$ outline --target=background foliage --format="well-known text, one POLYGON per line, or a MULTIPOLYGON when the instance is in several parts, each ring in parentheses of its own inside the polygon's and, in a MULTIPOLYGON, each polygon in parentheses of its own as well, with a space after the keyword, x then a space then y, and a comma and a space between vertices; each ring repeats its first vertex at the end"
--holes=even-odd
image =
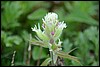
MULTIPOLYGON (((99 2, 97 1, 57 1, 17 1, 1 1, 1 65, 4 66, 10 66, 11 64, 12 59, 13 51, 16 51, 15 60, 14 62, 15 66, 19 66, 30 65, 34 66, 41 64, 49 55, 48 56, 49 52, 48 49, 39 47, 37 46, 31 46, 31 54, 30 52, 31 57, 29 61, 28 56, 29 54, 28 49, 29 42, 28 41, 31 33, 34 38, 36 33, 32 32, 31 27, 35 27, 33 26, 38 23, 42 24, 42 19, 45 15, 46 13, 51 12, 56 12, 59 16, 60 21, 65 21, 68 27, 65 29, 64 30, 60 38, 63 42, 62 46, 63 50, 63 51, 67 52, 74 48, 75 47, 77 47, 77 49, 71 53, 70 54, 78 57, 79 58, 81 63, 85 66, 95 66, 99 65, 99 2), (27 62, 31 61, 30 62, 30 63, 27 62)), ((74 66, 79 65, 75 62, 67 59, 64 59, 64 65, 69 66, 74 66)))

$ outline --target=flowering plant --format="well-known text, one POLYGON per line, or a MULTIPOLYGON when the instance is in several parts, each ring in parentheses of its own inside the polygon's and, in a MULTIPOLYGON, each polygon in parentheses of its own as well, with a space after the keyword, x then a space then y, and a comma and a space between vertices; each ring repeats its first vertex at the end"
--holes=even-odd
POLYGON ((45 60, 41 65, 42 66, 44 66, 49 64, 49 62, 52 62, 52 65, 56 65, 57 59, 59 57, 71 59, 79 63, 80 63, 77 59, 76 57, 69 55, 70 52, 73 51, 72 49, 71 51, 67 53, 66 53, 62 51, 60 50, 62 50, 61 45, 62 43, 59 38, 64 28, 68 27, 67 26, 64 22, 65 21, 60 22, 58 19, 58 15, 55 13, 48 13, 43 19, 42 17, 43 22, 42 26, 43 30, 40 29, 40 25, 38 22, 38 28, 35 24, 35 27, 30 29, 32 29, 32 31, 36 32, 37 36, 38 36, 37 39, 36 41, 36 39, 32 39, 30 42, 35 45, 41 46, 45 48, 49 48, 50 53, 50 57, 45 60), (57 42, 58 40, 58 44, 57 42))

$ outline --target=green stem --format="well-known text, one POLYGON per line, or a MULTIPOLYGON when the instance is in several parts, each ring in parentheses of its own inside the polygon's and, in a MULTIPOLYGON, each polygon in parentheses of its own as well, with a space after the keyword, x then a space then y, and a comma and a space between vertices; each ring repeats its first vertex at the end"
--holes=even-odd
POLYGON ((53 57, 53 53, 54 52, 50 51, 50 55, 52 59, 51 66, 54 66, 53 57))

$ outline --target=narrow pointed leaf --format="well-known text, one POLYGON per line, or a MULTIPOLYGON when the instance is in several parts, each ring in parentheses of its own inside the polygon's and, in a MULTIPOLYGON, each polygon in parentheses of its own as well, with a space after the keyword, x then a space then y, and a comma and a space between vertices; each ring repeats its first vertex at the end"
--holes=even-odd
POLYGON ((38 45, 36 46, 41 46, 47 48, 48 48, 48 46, 45 42, 36 40, 37 39, 34 39, 30 40, 31 44, 38 45))
POLYGON ((68 52, 67 54, 71 53, 73 51, 79 47, 77 47, 73 49, 68 52))
POLYGON ((47 58, 40 66, 47 66, 49 64, 52 59, 51 58, 47 58))
POLYGON ((49 38, 46 36, 48 35, 46 35, 40 30, 37 32, 36 32, 39 38, 45 41, 49 41, 49 38))
POLYGON ((82 65, 77 58, 78 57, 75 57, 65 53, 66 52, 59 51, 55 53, 57 54, 57 55, 61 57, 65 58, 76 61, 78 63, 81 65, 82 65))

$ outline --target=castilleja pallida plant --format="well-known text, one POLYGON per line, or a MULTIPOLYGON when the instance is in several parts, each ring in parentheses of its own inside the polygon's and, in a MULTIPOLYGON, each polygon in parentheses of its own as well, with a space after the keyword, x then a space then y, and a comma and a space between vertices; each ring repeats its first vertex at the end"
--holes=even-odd
POLYGON ((71 59, 79 63, 81 63, 76 59, 78 58, 70 55, 68 54, 70 53, 63 52, 61 46, 62 43, 59 38, 60 38, 62 32, 65 27, 66 29, 67 25, 63 22, 65 21, 60 22, 58 19, 58 15, 55 13, 48 13, 43 19, 42 17, 43 22, 42 26, 43 30, 40 29, 40 25, 39 22, 37 27, 36 24, 34 28, 30 28, 32 29, 32 31, 36 32, 37 36, 38 36, 37 39, 36 41, 36 39, 32 39, 31 42, 32 44, 44 47, 44 48, 48 48, 50 52, 50 57, 45 60, 41 65, 42 66, 48 65, 50 61, 51 62, 53 63, 50 65, 56 65, 57 59, 59 57, 71 59))

